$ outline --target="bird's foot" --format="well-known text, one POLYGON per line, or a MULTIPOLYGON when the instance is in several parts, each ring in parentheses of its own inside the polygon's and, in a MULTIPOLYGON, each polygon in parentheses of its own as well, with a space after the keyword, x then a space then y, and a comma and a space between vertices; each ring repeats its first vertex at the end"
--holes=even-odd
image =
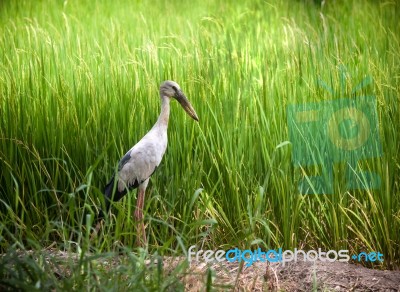
POLYGON ((95 228, 92 232, 92 233, 90 237, 90 241, 91 241, 95 240, 93 239, 96 238, 98 233, 102 226, 102 222, 104 221, 101 221, 97 223, 95 228))

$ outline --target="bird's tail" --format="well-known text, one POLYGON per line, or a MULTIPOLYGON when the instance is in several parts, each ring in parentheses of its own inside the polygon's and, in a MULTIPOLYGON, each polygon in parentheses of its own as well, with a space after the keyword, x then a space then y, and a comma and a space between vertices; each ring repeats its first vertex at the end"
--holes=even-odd
POLYGON ((114 175, 109 182, 105 187, 104 194, 106 199, 110 200, 112 198, 114 185, 114 175))
POLYGON ((114 185, 114 177, 112 177, 110 181, 105 187, 104 194, 106 207, 104 212, 100 207, 96 222, 98 223, 99 222, 105 218, 106 214, 108 214, 110 207, 110 198, 112 197, 114 185))

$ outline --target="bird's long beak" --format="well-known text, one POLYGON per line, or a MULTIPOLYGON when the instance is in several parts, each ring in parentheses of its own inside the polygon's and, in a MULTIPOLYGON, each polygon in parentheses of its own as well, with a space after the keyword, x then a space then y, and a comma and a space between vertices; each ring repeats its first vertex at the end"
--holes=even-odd
POLYGON ((190 116, 195 120, 197 121, 199 120, 197 115, 194 109, 189 101, 182 91, 179 91, 176 97, 177 101, 180 103, 183 108, 187 113, 190 116))

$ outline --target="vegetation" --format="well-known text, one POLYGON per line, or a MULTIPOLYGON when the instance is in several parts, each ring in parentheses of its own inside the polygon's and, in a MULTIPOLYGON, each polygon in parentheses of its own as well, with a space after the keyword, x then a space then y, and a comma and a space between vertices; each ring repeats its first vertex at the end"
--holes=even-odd
MULTIPOLYGON (((131 260, 139 264, 152 255, 184 255, 191 244, 214 250, 240 247, 324 249, 347 249, 353 252, 378 251, 384 254, 383 267, 392 268, 400 264, 400 149, 399 138, 400 70, 399 3, 395 1, 325 1, 324 5, 310 1, 250 1, 238 2, 136 1, 42 1, 3 1, 0 5, 0 249, 11 254, 16 249, 39 251, 49 246, 82 254, 84 258, 76 264, 88 273, 89 254, 104 255, 134 247, 135 235, 133 216, 136 192, 113 205, 113 215, 95 240, 89 241, 91 222, 103 202, 102 190, 123 154, 151 128, 159 112, 158 86, 164 80, 174 80, 179 83, 192 103, 200 119, 198 124, 189 119, 177 103, 173 103, 169 128, 169 146, 161 166, 153 176, 146 195, 145 214, 149 243, 147 251, 136 251, 131 260), (347 190, 343 181, 344 163, 335 166, 334 193, 327 195, 299 195, 297 184, 310 170, 292 166, 292 145, 288 143, 287 104, 371 95, 376 97, 383 156, 360 161, 360 167, 376 172, 382 177, 380 188, 375 190, 347 190), (368 75, 374 81, 353 93, 353 89, 368 75), (322 80, 336 92, 333 97, 317 80, 322 80), (345 82, 340 78, 345 71, 345 82)), ((115 281, 121 285, 140 283, 149 289, 166 287, 155 280, 158 274, 150 269, 127 270, 134 280, 128 283, 117 276, 115 281)), ((79 271, 69 284, 49 279, 52 288, 79 289, 79 271)), ((43 262, 26 260, 26 264, 36 271, 48 271, 43 262)), ((16 279, 2 257, 0 271, 5 278, 16 279)), ((85 284, 104 289, 113 288, 88 276, 85 284)), ((95 273, 108 279, 108 272, 94 267, 95 273)), ((38 282, 33 280, 24 284, 34 286, 38 282)), ((45 272, 39 277, 54 277, 45 272)))

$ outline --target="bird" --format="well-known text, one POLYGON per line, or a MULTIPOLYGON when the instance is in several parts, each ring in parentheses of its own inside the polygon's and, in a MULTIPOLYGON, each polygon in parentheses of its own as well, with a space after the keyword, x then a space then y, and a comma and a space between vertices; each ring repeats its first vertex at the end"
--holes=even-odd
MULTIPOLYGON (((135 219, 138 225, 137 234, 137 245, 142 246, 148 242, 145 233, 145 228, 143 220, 143 211, 146 189, 148 185, 150 178, 160 164, 167 148, 168 137, 167 133, 170 111, 170 101, 173 99, 177 100, 189 116, 198 122, 199 120, 196 112, 176 81, 166 80, 160 86, 161 112, 156 122, 149 132, 126 153, 119 162, 118 168, 104 189, 105 205, 105 213, 109 213, 111 202, 117 202, 129 192, 137 188, 137 197, 136 208, 134 214, 135 219)), ((105 216, 104 212, 100 209, 98 216, 98 223, 96 227, 96 234, 100 227, 100 222, 105 216)))

